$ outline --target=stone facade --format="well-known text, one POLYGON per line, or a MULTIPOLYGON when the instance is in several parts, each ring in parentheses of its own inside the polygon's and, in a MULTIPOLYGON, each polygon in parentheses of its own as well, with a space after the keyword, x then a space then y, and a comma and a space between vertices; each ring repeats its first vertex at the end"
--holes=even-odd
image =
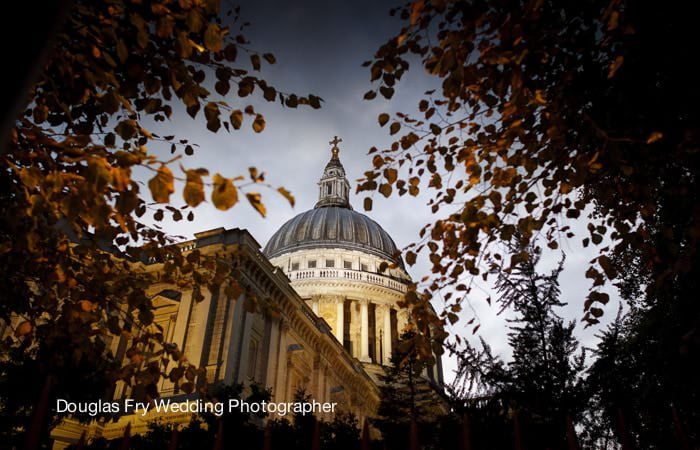
MULTIPOLYGON (((183 350, 187 360, 206 368, 207 383, 257 383, 272 389, 273 402, 291 402, 297 388, 304 388, 317 402, 333 402, 338 404, 337 409, 353 413, 361 420, 374 414, 379 403, 379 389, 364 367, 347 352, 336 338, 327 322, 316 314, 295 290, 284 272, 269 262, 260 251, 260 246, 247 231, 217 229, 196 234, 196 239, 180 244, 186 252, 196 248, 204 254, 223 256, 234 253, 239 261, 242 287, 259 299, 267 299, 276 308, 251 312, 246 307, 247 295, 243 294, 238 298, 228 298, 223 290, 215 293, 204 291, 204 300, 198 303, 192 302, 192 292, 166 284, 155 284, 150 289, 155 311, 155 322, 162 326, 164 335, 183 350)), ((143 417, 138 414, 123 416, 118 422, 94 423, 86 427, 68 419, 53 431, 54 448, 62 448, 77 441, 84 430, 92 437, 101 436, 110 439, 122 436, 127 425, 131 425, 131 433, 145 432, 150 421, 163 419, 174 423, 187 423, 192 418, 190 414, 161 414, 150 412, 143 417)), ((195 396, 183 394, 166 378, 159 385, 161 396, 183 401, 193 401, 195 396)), ((112 353, 121 358, 129 343, 124 337, 111 342, 112 353)), ((114 393, 115 401, 130 396, 129 387, 119 382, 114 393)), ((149 271, 162 271, 162 264, 150 264, 143 268, 149 271)))
MULTIPOLYGON (((149 290, 155 310, 155 322, 162 327, 165 338, 179 347, 190 362, 206 369, 206 384, 257 383, 271 389, 274 402, 291 402, 297 389, 302 388, 316 401, 338 403, 338 410, 354 413, 361 422, 375 414, 380 401, 380 376, 390 361, 392 350, 409 323, 408 312, 398 305, 411 282, 390 235, 370 218, 353 210, 349 200, 349 184, 339 157, 337 137, 333 142, 332 156, 319 182, 319 199, 314 209, 304 212, 287 222, 272 237, 263 251, 253 237, 245 230, 222 228, 195 234, 195 239, 178 245, 185 254, 195 249, 204 254, 236 259, 243 292, 238 298, 228 298, 225 289, 215 292, 204 291, 204 301, 193 303, 191 291, 162 283, 154 284, 149 290), (250 302, 266 303, 251 309, 250 302)), ((189 423, 191 414, 158 414, 152 411, 143 417, 134 414, 121 417, 118 422, 94 423, 86 427, 68 419, 54 430, 55 449, 77 441, 84 429, 91 436, 120 437, 129 423, 133 434, 146 431, 148 422, 159 419, 177 423, 189 423)), ((195 400, 195 396, 182 393, 166 378, 159 385, 160 395, 184 402, 195 400)), ((443 383, 442 366, 438 355, 435 365, 424 373, 425 378, 440 391, 443 383)), ((124 336, 111 342, 111 351, 119 358, 124 358, 129 343, 124 336)), ((114 400, 130 397, 129 387, 121 383, 115 389, 114 400)), ((157 273, 163 269, 162 264, 150 263, 134 269, 157 273)))

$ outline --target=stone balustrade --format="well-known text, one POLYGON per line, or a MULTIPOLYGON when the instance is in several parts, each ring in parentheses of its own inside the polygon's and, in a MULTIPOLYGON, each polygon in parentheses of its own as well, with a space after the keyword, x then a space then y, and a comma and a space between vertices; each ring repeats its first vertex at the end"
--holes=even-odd
POLYGON ((315 268, 317 269, 303 269, 295 271, 290 271, 286 273, 290 280, 319 279, 344 279, 364 282, 389 288, 400 292, 405 293, 407 289, 405 284, 385 275, 378 274, 349 269, 315 268))

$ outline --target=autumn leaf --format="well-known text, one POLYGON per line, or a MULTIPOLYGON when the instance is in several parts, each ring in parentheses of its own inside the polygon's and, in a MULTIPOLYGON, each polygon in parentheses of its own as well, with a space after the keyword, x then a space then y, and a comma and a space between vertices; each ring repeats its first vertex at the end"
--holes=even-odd
POLYGON ((246 197, 253 208, 264 218, 266 214, 266 207, 262 204, 261 199, 261 195, 258 193, 246 193, 246 197))
POLYGON ((242 111, 239 110, 235 110, 231 112, 230 119, 231 125, 237 130, 241 128, 242 123, 243 119, 243 115, 242 111))
POLYGON ((174 177, 171 171, 164 163, 158 170, 156 175, 149 180, 148 184, 153 200, 157 203, 168 203, 170 195, 174 192, 174 177))
POLYGON ((223 177, 218 173, 213 176, 213 185, 214 185, 211 197, 212 202, 217 209, 223 210, 227 210, 233 207, 238 201, 238 194, 237 189, 233 184, 231 180, 223 177))
POLYGON ((387 184, 381 184, 379 187, 379 192, 383 195, 388 198, 391 194, 392 193, 392 189, 391 185, 387 184))
POLYGON ((204 44, 207 49, 213 52, 217 52, 221 51, 222 47, 223 41, 222 35, 218 25, 215 23, 209 23, 206 29, 204 36, 204 44))
POLYGON ((257 114, 254 120, 252 125, 253 129, 256 133, 259 133, 263 131, 266 125, 265 120, 263 116, 259 114, 257 114))
POLYGON ((31 322, 27 321, 23 321, 16 327, 15 332, 15 336, 19 337, 28 335, 33 330, 33 326, 31 322))
POLYGON ((283 187, 279 187, 277 190, 280 194, 286 198, 292 207, 295 205, 295 199, 294 197, 288 190, 283 187))
POLYGON ((259 71, 261 67, 261 65, 260 56, 256 54, 252 54, 250 57, 251 63, 253 69, 259 71))
POLYGON ((398 177, 398 172, 396 169, 392 168, 388 168, 384 170, 384 175, 387 180, 389 184, 393 184, 397 179, 398 177))
POLYGON ((185 170, 186 176, 186 183, 183 192, 183 197, 187 206, 195 207, 204 201, 204 188, 202 178, 202 176, 206 176, 209 172, 204 169, 190 170, 185 170))
POLYGON ((624 61, 624 56, 620 55, 615 58, 615 59, 611 65, 610 65, 608 74, 608 78, 612 78, 618 70, 622 65, 624 61))
POLYGON ((660 140, 663 138, 663 134, 660 132, 654 132, 650 134, 646 141, 647 144, 651 144, 660 140))
POLYGON ((424 0, 417 0, 411 5, 411 9, 410 22, 412 26, 416 24, 424 7, 424 0))
POLYGON ((98 309, 98 305, 88 300, 82 300, 78 302, 82 311, 85 312, 93 312, 97 310, 98 309))

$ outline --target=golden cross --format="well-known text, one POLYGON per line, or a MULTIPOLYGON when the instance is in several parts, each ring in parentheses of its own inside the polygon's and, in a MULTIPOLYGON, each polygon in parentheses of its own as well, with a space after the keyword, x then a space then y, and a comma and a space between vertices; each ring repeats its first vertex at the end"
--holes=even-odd
POLYGON ((335 135, 333 140, 329 141, 329 144, 333 144, 332 151, 333 158, 337 158, 338 156, 339 151, 338 146, 337 148, 338 143, 342 142, 342 139, 335 135))

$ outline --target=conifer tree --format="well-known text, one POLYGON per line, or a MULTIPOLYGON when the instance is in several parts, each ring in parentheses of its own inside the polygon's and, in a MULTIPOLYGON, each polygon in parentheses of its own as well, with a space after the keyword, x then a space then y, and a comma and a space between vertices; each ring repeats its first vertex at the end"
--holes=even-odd
POLYGON ((512 421, 517 413, 527 448, 563 448, 566 444, 566 428, 567 415, 574 420, 579 419, 585 405, 582 389, 581 377, 585 356, 573 334, 575 322, 566 323, 555 311, 565 305, 560 299, 559 276, 563 269, 564 256, 550 273, 541 274, 536 269, 541 257, 541 249, 533 246, 511 246, 509 250, 514 254, 527 255, 509 271, 503 270, 498 273, 496 285, 501 311, 511 308, 516 316, 509 320, 509 344, 512 350, 512 359, 508 364, 492 354, 490 349, 482 340, 481 351, 472 345, 462 352, 459 381, 464 389, 466 383, 477 381, 472 386, 480 389, 481 398, 486 398, 471 412, 477 415, 477 425, 482 417, 491 417, 490 421, 481 421, 481 431, 509 429, 506 423, 512 421))
POLYGON ((429 368, 429 361, 419 357, 418 348, 414 339, 416 335, 409 331, 402 335, 398 345, 391 358, 391 365, 385 369, 385 375, 381 376, 381 401, 378 411, 379 418, 374 421, 382 433, 383 440, 388 449, 402 449, 409 448, 410 430, 411 422, 415 421, 418 427, 421 445, 425 448, 432 448, 432 441, 436 437, 435 429, 436 423, 444 414, 440 407, 441 401, 437 390, 424 375, 424 371, 429 368))

